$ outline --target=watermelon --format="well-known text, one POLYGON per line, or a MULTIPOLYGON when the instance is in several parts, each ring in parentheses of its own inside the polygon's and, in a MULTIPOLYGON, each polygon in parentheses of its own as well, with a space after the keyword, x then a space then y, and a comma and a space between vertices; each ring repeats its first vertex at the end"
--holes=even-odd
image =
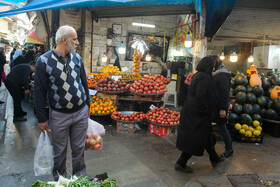
POLYGON ((253 92, 253 88, 249 86, 247 86, 246 91, 246 93, 250 93, 253 92))
POLYGON ((267 104, 267 100, 264 96, 260 96, 259 98, 258 96, 257 102, 258 100, 258 104, 259 104, 261 108, 265 108, 267 104))
POLYGON ((242 113, 242 106, 240 104, 236 103, 234 105, 233 103, 232 111, 233 113, 240 114, 242 113))
POLYGON ((257 120, 258 121, 261 123, 262 121, 262 117, 258 114, 254 114, 252 117, 253 121, 257 120))
POLYGON ((278 120, 278 115, 275 110, 271 109, 267 109, 269 110, 265 110, 264 114, 264 118, 272 120, 278 120))
POLYGON ((252 124, 252 119, 250 115, 248 114, 241 114, 240 119, 241 124, 245 124, 250 125, 252 124))
POLYGON ((234 123, 234 124, 238 122, 239 120, 239 116, 238 115, 234 113, 230 113, 228 119, 230 123, 234 123))
POLYGON ((236 98, 235 98, 237 103, 242 104, 246 102, 246 94, 243 92, 238 92, 236 96, 236 98))
POLYGON ((270 78, 271 83, 272 85, 276 85, 280 86, 280 77, 277 75, 272 75, 270 78))
POLYGON ((254 94, 258 97, 264 94, 264 91, 262 87, 258 85, 255 85, 252 89, 254 94))
POLYGON ((246 103, 253 104, 257 103, 257 98, 254 93, 248 93, 246 96, 246 103))
POLYGON ((270 86, 271 88, 271 84, 270 81, 267 77, 263 77, 265 78, 262 78, 262 85, 263 89, 267 90, 270 86))
POLYGON ((234 93, 237 94, 238 92, 242 92, 246 93, 246 87, 242 85, 238 85, 235 89, 234 93))
POLYGON ((267 98, 267 103, 266 107, 267 109, 271 109, 273 105, 273 101, 269 98, 267 98))
POLYGON ((242 107, 242 108, 243 113, 250 114, 248 115, 253 115, 253 106, 250 104, 244 104, 242 107))
POLYGON ((233 80, 232 78, 230 83, 232 84, 230 84, 232 88, 235 88, 236 87, 234 79, 233 80))
POLYGON ((247 79, 244 75, 245 74, 239 73, 235 76, 234 81, 235 79, 235 85, 242 85, 246 86, 248 84, 248 80, 247 79))
POLYGON ((253 112, 254 114, 258 114, 261 115, 262 113, 262 109, 259 104, 254 104, 252 105, 253 107, 253 112))
POLYGON ((278 99, 274 101, 273 104, 273 109, 278 113, 280 113, 280 99, 278 99))

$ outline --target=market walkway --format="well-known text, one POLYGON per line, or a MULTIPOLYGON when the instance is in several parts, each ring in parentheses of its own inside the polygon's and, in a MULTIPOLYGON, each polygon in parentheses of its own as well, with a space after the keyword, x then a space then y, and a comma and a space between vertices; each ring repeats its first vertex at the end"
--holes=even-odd
MULTIPOLYGON (((90 178, 98 174, 107 172, 109 176, 117 179, 119 186, 140 187, 179 187, 183 186, 200 187, 214 187, 218 186, 231 187, 231 186, 242 187, 255 186, 253 187, 264 186, 261 180, 266 184, 275 184, 272 186, 280 186, 279 182, 280 176, 280 139, 265 135, 263 144, 259 145, 234 143, 235 151, 234 156, 228 159, 222 164, 216 168, 212 168, 206 153, 203 157, 191 157, 190 164, 194 170, 194 174, 187 174, 178 172, 173 169, 174 164, 180 153, 175 147, 175 134, 167 137, 162 137, 150 134, 145 128, 132 134, 121 134, 116 132, 115 126, 106 126, 107 132, 104 138, 104 146, 102 150, 96 151, 87 151, 85 155, 87 167, 87 171, 90 178)), ((37 121, 33 113, 33 108, 30 104, 25 102, 23 105, 24 110, 28 111, 28 122, 12 124, 12 101, 9 97, 7 103, 8 118, 5 139, 0 146, 0 186, 7 187, 32 186, 31 183, 39 179, 45 181, 52 180, 52 176, 35 177, 33 169, 33 158, 38 138, 40 133, 36 125, 37 121)), ((67 159, 68 171, 71 171, 70 151, 68 151, 67 159)), ((223 142, 217 142, 217 149, 220 154, 223 150, 223 142)))

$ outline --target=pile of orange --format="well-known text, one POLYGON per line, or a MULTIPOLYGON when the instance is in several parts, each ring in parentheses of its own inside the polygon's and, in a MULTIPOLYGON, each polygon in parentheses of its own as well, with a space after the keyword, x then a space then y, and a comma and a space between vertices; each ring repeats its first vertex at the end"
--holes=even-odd
POLYGON ((135 49, 134 52, 133 56, 134 66, 133 72, 135 73, 139 73, 140 71, 140 61, 142 57, 143 57, 141 52, 139 51, 141 50, 135 49))
POLYGON ((105 114, 110 114, 116 111, 117 107, 113 105, 113 101, 112 100, 108 98, 104 98, 93 96, 92 95, 90 102, 90 113, 93 114, 100 114, 98 115, 105 114))

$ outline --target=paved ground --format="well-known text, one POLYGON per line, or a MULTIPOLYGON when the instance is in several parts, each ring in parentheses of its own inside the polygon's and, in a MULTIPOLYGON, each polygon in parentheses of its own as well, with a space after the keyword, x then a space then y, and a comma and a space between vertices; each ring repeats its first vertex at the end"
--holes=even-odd
MULTIPOLYGON (((194 174, 186 174, 175 171, 173 167, 180 153, 175 147, 175 142, 176 136, 172 134, 166 137, 162 137, 148 133, 148 127, 142 126, 141 130, 131 134, 117 133, 115 125, 110 126, 106 125, 107 132, 104 138, 104 146, 102 150, 96 151, 86 151, 85 155, 87 167, 87 172, 90 177, 106 172, 109 176, 117 179, 119 186, 140 187, 214 187, 218 186, 223 187, 255 187, 267 185, 280 186, 279 182, 280 178, 280 139, 265 135, 263 144, 250 144, 234 143, 235 152, 233 157, 229 158, 222 164, 216 168, 212 168, 206 152, 203 157, 191 157, 189 164, 194 170, 194 174)), ((23 123, 18 123, 14 124, 12 121, 12 102, 11 97, 8 97, 6 103, 6 126, 5 137, 1 143, 0 148, 0 186, 7 187, 30 186, 35 181, 39 179, 45 181, 52 180, 52 175, 37 177, 34 176, 33 165, 33 158, 38 138, 40 133, 36 125, 37 121, 33 113, 33 108, 28 102, 23 102, 23 109, 28 112, 28 121, 23 123)), ((68 149, 67 162, 68 171, 71 173, 71 158, 70 149, 68 149)), ((216 147, 219 153, 223 152, 223 142, 218 142, 216 147)))

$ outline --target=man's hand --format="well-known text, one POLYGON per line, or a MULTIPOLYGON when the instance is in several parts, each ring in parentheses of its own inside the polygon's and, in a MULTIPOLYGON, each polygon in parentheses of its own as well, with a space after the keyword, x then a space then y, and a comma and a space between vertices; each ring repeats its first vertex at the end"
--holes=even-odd
POLYGON ((225 118, 226 116, 226 110, 220 110, 220 118, 225 118))
POLYGON ((50 132, 49 125, 48 127, 48 122, 46 121, 47 122, 38 123, 38 129, 39 127, 41 131, 44 132, 46 130, 50 132))
POLYGON ((26 90, 24 91, 25 95, 29 95, 30 94, 30 90, 26 90))

